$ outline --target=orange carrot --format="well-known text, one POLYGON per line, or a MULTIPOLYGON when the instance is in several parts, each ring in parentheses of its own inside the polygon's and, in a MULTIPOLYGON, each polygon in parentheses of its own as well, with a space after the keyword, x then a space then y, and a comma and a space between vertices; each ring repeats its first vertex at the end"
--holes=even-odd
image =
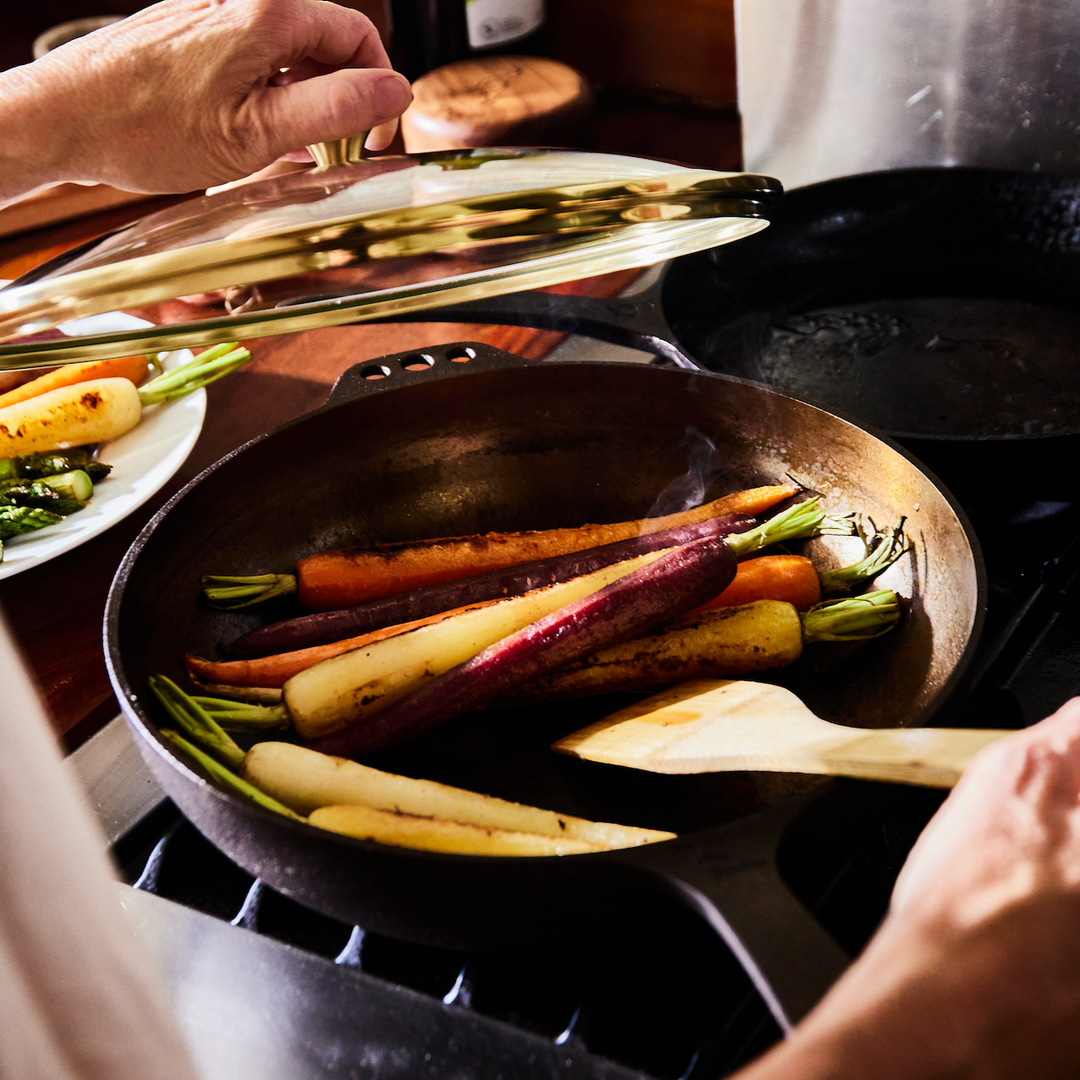
POLYGON ((819 575, 812 562, 803 556, 779 554, 748 559, 738 565, 735 577, 729 586, 714 599, 696 609, 697 612, 719 607, 735 607, 761 600, 774 600, 787 602, 800 611, 805 611, 821 601, 822 593, 819 575))
POLYGON ((662 517, 641 519, 612 524, 589 524, 574 528, 509 532, 382 544, 371 547, 337 549, 301 559, 296 566, 298 597, 302 605, 313 611, 333 610, 426 586, 627 539, 635 536, 731 514, 756 516, 802 490, 795 485, 785 484, 739 491, 690 510, 662 517))
POLYGON ((0 408, 28 400, 52 390, 102 378, 123 377, 137 385, 145 379, 149 366, 146 356, 132 356, 127 357, 60 366, 5 393, 0 395, 0 408))
POLYGON ((185 665, 189 673, 199 679, 220 684, 245 687, 280 688, 294 675, 321 661, 351 650, 364 647, 389 637, 441 621, 449 616, 497 602, 490 600, 454 609, 423 618, 383 628, 336 642, 248 660, 215 661, 189 654, 185 659, 185 665))

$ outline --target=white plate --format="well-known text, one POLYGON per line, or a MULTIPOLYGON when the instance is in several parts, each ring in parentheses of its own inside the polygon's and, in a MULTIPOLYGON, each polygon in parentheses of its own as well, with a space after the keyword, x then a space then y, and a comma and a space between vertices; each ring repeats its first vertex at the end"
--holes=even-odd
MULTIPOLYGON (((5 541, 0 580, 39 565, 99 535, 137 509, 165 485, 188 457, 202 429, 206 406, 206 391, 201 389, 180 399, 146 408, 138 426, 120 438, 103 444, 98 457, 114 467, 109 476, 97 485, 89 505, 55 525, 5 541)), ((121 312, 93 316, 59 328, 73 333, 110 332, 131 329, 152 324, 121 312)), ((191 359, 192 354, 185 350, 160 355, 167 370, 191 359)))

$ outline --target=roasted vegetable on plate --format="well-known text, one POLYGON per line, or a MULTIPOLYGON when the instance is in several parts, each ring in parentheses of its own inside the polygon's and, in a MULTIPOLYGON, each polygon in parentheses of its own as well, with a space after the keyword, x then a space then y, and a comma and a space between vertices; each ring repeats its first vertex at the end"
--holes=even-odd
POLYGON ((93 485, 108 475, 111 467, 96 459, 99 444, 113 440, 135 428, 143 417, 144 408, 188 395, 249 361, 251 353, 232 344, 209 348, 189 362, 143 382, 151 366, 145 357, 129 357, 64 366, 30 381, 0 397, 0 558, 4 540, 62 522, 65 517, 85 507, 93 493, 93 485))

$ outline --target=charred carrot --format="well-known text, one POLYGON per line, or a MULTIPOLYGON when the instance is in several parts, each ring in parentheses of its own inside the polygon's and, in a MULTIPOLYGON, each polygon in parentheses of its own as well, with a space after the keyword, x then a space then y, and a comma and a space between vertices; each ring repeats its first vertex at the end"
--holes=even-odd
MULTIPOLYGON (((291 721, 298 735, 313 748, 346 756, 398 741, 458 713, 479 706, 513 686, 674 616, 722 590, 734 575, 735 558, 721 537, 709 537, 672 549, 645 554, 578 579, 537 590, 538 596, 507 597, 485 608, 334 657, 289 679, 280 705, 243 705, 243 716, 261 722, 291 721)), ((238 714, 235 702, 200 698, 197 703, 210 716, 221 715, 223 724, 238 714)))
POLYGON ((301 716, 299 694, 290 696, 298 681, 311 675, 309 692, 317 681, 324 683, 317 692, 329 701, 327 681, 314 669, 290 683, 285 700, 297 729, 311 748, 347 757, 397 742, 461 713, 474 709, 522 684, 593 652, 597 644, 618 641, 662 622, 699 602, 701 597, 720 591, 734 576, 735 559, 724 539, 711 536, 667 552, 657 560, 509 634, 387 704, 383 709, 360 719, 351 709, 317 734, 307 722, 316 711, 307 703, 308 716, 301 716))
MULTIPOLYGON (((382 640, 506 598, 522 597, 561 581, 568 581, 643 553, 676 546, 704 536, 723 537, 732 554, 752 552, 774 543, 816 535, 821 532, 848 533, 852 526, 827 517, 821 510, 818 498, 813 498, 784 510, 757 527, 746 531, 747 519, 726 517, 651 534, 646 541, 625 541, 524 566, 522 580, 501 577, 498 589, 469 593, 470 603, 372 629, 337 640, 318 639, 306 624, 366 627, 369 612, 356 608, 336 613, 320 613, 263 627, 234 642, 228 651, 256 658, 217 662, 192 655, 186 658, 187 671, 197 683, 226 687, 281 688, 291 677, 326 659, 363 648, 382 640), (288 642, 301 646, 258 656, 258 641, 288 642), (242 651, 235 647, 243 641, 247 647, 242 651), (354 615, 365 616, 355 624, 354 615)), ((410 602, 392 606, 392 601, 382 601, 370 606, 415 614, 423 606, 410 602)), ((437 597, 445 600, 456 594, 436 585, 437 597)))
POLYGON ((104 378, 124 378, 137 385, 145 379, 149 369, 149 365, 146 356, 132 356, 63 366, 36 378, 0 395, 0 408, 21 402, 59 388, 104 378))
POLYGON ((488 533, 336 549, 302 559, 295 565, 296 575, 270 574, 253 577, 208 576, 203 580, 205 594, 211 602, 224 607, 245 606, 295 588, 301 605, 315 612, 337 611, 391 596, 629 540, 647 534, 683 527, 727 516, 756 517, 802 490, 794 484, 782 484, 743 490, 677 514, 606 524, 589 524, 571 528, 488 533))
MULTIPOLYGON (((364 634, 388 625, 396 625, 503 596, 513 596, 588 573, 636 555, 680 545, 710 535, 733 535, 752 529, 753 519, 729 515, 607 544, 429 586, 333 611, 318 612, 275 622, 248 632, 228 645, 225 651, 236 657, 254 657, 309 648, 364 634)), ((238 604, 232 595, 246 587, 232 584, 237 579, 203 577, 203 593, 214 607, 246 606, 246 597, 238 604)), ((275 586, 263 580, 251 580, 251 588, 272 585, 266 591, 267 599, 275 586)))
POLYGON ((0 408, 0 458, 8 458, 107 441, 125 433, 139 424, 143 408, 185 395, 223 376, 251 359, 248 350, 230 345, 213 346, 177 369, 163 373, 138 389, 128 379, 120 377, 100 378, 58 387, 28 399, 0 408))
POLYGON ((894 591, 881 590, 850 598, 824 602, 801 614, 788 604, 765 599, 737 608, 720 608, 689 615, 579 658, 509 690, 499 704, 555 700, 652 688, 697 678, 730 678, 786 666, 800 658, 805 644, 816 641, 856 641, 876 637, 889 631, 901 617, 901 602, 894 591))
POLYGON ((589 524, 577 527, 441 538, 330 551, 302 559, 296 566, 300 602, 312 611, 329 610, 413 589, 572 551, 579 551, 648 533, 731 514, 757 516, 801 490, 796 485, 783 484, 740 491, 682 513, 610 524, 589 524))

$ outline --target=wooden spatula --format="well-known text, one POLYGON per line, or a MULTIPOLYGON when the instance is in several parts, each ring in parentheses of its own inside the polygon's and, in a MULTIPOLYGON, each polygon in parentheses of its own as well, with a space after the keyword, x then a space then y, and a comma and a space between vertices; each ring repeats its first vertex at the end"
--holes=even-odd
POLYGON ((741 770, 811 773, 908 783, 936 787, 952 787, 978 749, 1011 732, 998 730, 927 728, 863 729, 834 724, 817 717, 789 690, 765 683, 722 680, 694 680, 678 685, 555 742, 553 750, 580 758, 661 773, 698 773, 741 770))

